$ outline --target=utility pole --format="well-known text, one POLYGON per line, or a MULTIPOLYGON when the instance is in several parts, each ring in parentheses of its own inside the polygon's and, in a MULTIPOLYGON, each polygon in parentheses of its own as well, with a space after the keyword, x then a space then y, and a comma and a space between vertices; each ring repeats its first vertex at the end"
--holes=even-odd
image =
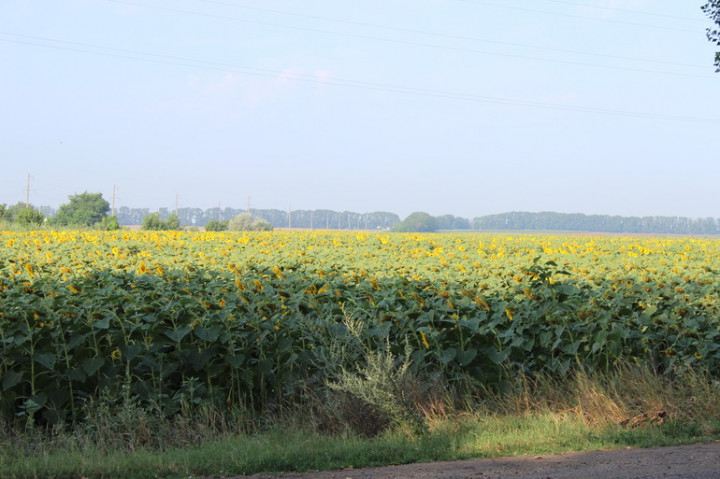
POLYGON ((27 177, 26 196, 26 208, 29 208, 30 204, 29 202, 30 186, 30 174, 28 174, 27 177))
POLYGON ((112 216, 116 216, 115 204, 116 196, 116 185, 113 185, 112 205, 112 216))
POLYGON ((251 217, 251 198, 252 197, 248 196, 247 207, 247 212, 251 217))
POLYGON ((219 202, 218 207, 218 221, 221 221, 222 208, 221 203, 222 202, 219 202))
POLYGON ((175 209, 175 216, 178 216, 179 196, 180 195, 176 194, 175 209))

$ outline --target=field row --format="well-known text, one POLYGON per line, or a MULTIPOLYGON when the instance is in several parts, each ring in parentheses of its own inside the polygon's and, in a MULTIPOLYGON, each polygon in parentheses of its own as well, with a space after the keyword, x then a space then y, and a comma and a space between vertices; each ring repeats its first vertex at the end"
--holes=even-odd
POLYGON ((206 234, 194 233, 61 233, 0 234, 0 392, 0 409, 6 418, 23 417, 52 422, 77 419, 86 404, 100 395, 162 404, 167 415, 206 401, 232 406, 262 407, 273 402, 300 400, 309 389, 321 390, 344 368, 353 370, 367 352, 389 349, 398 356, 408 353, 418 374, 440 374, 446 381, 476 380, 498 388, 510 374, 542 372, 564 374, 571 368, 610 369, 619 361, 637 361, 667 372, 698 366, 720 376, 720 287, 716 279, 720 244, 712 240, 452 235, 406 235, 331 233, 206 234))

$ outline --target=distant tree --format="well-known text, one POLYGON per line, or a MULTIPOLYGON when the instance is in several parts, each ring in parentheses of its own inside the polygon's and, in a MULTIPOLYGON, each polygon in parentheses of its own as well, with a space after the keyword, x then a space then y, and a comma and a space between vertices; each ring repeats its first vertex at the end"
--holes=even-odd
POLYGON ((143 219, 142 230, 152 230, 156 231, 165 230, 176 230, 180 229, 179 217, 173 213, 169 215, 167 219, 163 220, 160 219, 160 213, 156 212, 146 215, 143 219))
POLYGON ((143 219, 142 224, 142 230, 161 230, 161 221, 159 215, 160 214, 156 212, 152 213, 146 215, 143 219))
POLYGON ((261 218, 254 217, 248 213, 241 213, 230 220, 228 226, 228 230, 233 231, 272 231, 273 227, 269 222, 261 218))
POLYGON ((122 225, 141 225, 144 217, 148 215, 150 211, 148 208, 130 208, 123 206, 117 209, 117 214, 118 222, 122 225))
POLYGON ((426 212, 414 212, 404 220, 393 226, 392 231, 401 232, 432 232, 438 230, 437 220, 426 212))
POLYGON ((180 223, 178 215, 174 213, 171 213, 164 221, 165 230, 179 230, 180 228, 180 223))
POLYGON ((69 196, 69 203, 61 205, 54 219, 54 224, 61 226, 93 226, 102 222, 103 219, 110 210, 110 204, 103 198, 101 193, 91 193, 85 192, 83 193, 69 196))
POLYGON ((14 205, 9 207, 5 204, 0 204, 0 221, 17 224, 24 227, 31 226, 36 226, 42 224, 45 220, 45 216, 37 209, 33 206, 22 202, 19 202, 14 205))
MULTIPOLYGON (((344 211, 340 212, 328 210, 292 210, 291 226, 298 228, 329 229, 353 229, 357 228, 375 230, 382 230, 389 229, 401 220, 396 214, 387 212, 360 213, 344 211)), ((213 220, 220 221, 228 221, 239 214, 246 213, 245 209, 224 208, 220 210, 216 207, 207 209, 195 208, 178 208, 177 213, 181 224, 203 227, 213 220)), ((143 218, 151 212, 148 208, 130 208, 122 206, 117 209, 118 222, 122 225, 142 225, 143 218)), ((252 216, 256 218, 262 218, 275 227, 288 226, 288 211, 272 209, 253 209, 252 216)), ((165 208, 159 211, 161 219, 170 212, 165 208)), ((465 227, 457 225, 448 229, 461 229, 465 227)), ((455 219, 465 221, 460 218, 455 219)))
POLYGON ((18 215, 20 211, 29 207, 33 208, 32 207, 23 202, 19 202, 6 208, 5 217, 10 221, 14 221, 16 216, 18 215))
MULTIPOLYGON (((708 40, 718 46, 720 46, 720 0, 711 0, 701 7, 704 13, 714 22, 715 26, 707 29, 706 32, 708 40)), ((716 72, 720 72, 720 50, 715 55, 714 65, 716 66, 716 72)))
POLYGON ((229 220, 224 221, 220 221, 213 219, 208 221, 205 227, 205 231, 211 231, 216 232, 223 231, 227 231, 229 226, 229 220))
POLYGON ((720 220, 714 218, 694 219, 679 217, 628 217, 600 215, 569 214, 550 212, 531 213, 527 212, 511 212, 474 218, 472 222, 474 229, 486 231, 490 230, 501 231, 520 230, 533 231, 571 231, 627 233, 676 234, 720 234, 720 220))
POLYGON ((467 219, 450 215, 442 215, 444 216, 435 217, 437 229, 444 230, 457 230, 470 229, 470 221, 467 219))
POLYGON ((32 206, 27 206, 23 205, 21 209, 14 214, 13 218, 13 222, 21 226, 28 227, 41 225, 45 220, 45 216, 32 206))

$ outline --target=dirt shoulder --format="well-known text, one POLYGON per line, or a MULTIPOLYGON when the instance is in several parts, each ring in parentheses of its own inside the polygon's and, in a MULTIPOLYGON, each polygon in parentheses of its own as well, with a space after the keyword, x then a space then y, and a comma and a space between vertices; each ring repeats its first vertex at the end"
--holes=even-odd
POLYGON ((247 476, 235 479, 371 479, 505 479, 549 479, 580 478, 584 479, 629 478, 640 479, 663 478, 708 479, 720 478, 720 441, 706 444, 639 449, 628 449, 515 458, 482 459, 451 462, 423 463, 362 469, 347 469, 338 471, 247 476))

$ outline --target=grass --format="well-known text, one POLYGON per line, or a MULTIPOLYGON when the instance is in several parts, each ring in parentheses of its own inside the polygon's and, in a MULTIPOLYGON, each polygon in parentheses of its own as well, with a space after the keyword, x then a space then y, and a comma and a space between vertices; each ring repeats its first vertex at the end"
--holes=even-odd
MULTIPOLYGON (((370 438, 353 431, 343 406, 357 414, 357 402, 347 402, 348 387, 338 396, 330 396, 268 416, 260 426, 247 427, 244 414, 235 415, 235 424, 218 421, 218 413, 200 413, 171 425, 148 422, 153 413, 145 410, 109 410, 104 418, 90 417, 94 424, 52 434, 29 429, 0 432, 0 479, 42 478, 117 478, 121 479, 201 477, 365 467, 416 462, 506 456, 549 454, 602 449, 657 446, 707 441, 720 438, 720 384, 708 376, 689 371, 671 377, 660 376, 645 369, 625 366, 610 374, 597 375, 580 373, 563 380, 548 377, 520 378, 514 386, 501 395, 479 389, 450 392, 441 386, 418 396, 419 388, 396 374, 390 376, 395 386, 405 384, 397 393, 405 406, 411 401, 426 427, 418 430, 415 417, 404 424, 395 418, 378 434, 370 438), (173 440, 165 442, 147 436, 149 430, 173 440), (328 417, 338 423, 327 432, 328 417), (140 435, 132 424, 145 424, 140 435)), ((387 384, 368 382, 371 369, 363 369, 365 387, 387 392, 387 384)), ((367 420, 382 416, 382 411, 375 411, 367 420)), ((392 414, 394 406, 389 405, 386 411, 392 414)))
MULTIPOLYGON (((364 438, 352 435, 333 437, 298 429, 277 431, 257 435, 230 437, 186 448, 163 451, 148 450, 103 452, 95 450, 42 452, 29 457, 0 452, 0 478, 45 478, 49 479, 78 478, 167 478, 240 475, 246 474, 355 468, 416 462, 506 456, 557 454, 565 452, 628 447, 641 447, 689 443, 718 438, 718 433, 708 435, 704 427, 675 423, 629 429, 618 426, 599 428, 589 426, 577 417, 559 418, 553 414, 518 417, 467 418, 442 421, 428 435, 418 438, 396 433, 387 433, 375 438, 364 438)), ((713 427, 717 430, 720 424, 716 422, 713 427)))

